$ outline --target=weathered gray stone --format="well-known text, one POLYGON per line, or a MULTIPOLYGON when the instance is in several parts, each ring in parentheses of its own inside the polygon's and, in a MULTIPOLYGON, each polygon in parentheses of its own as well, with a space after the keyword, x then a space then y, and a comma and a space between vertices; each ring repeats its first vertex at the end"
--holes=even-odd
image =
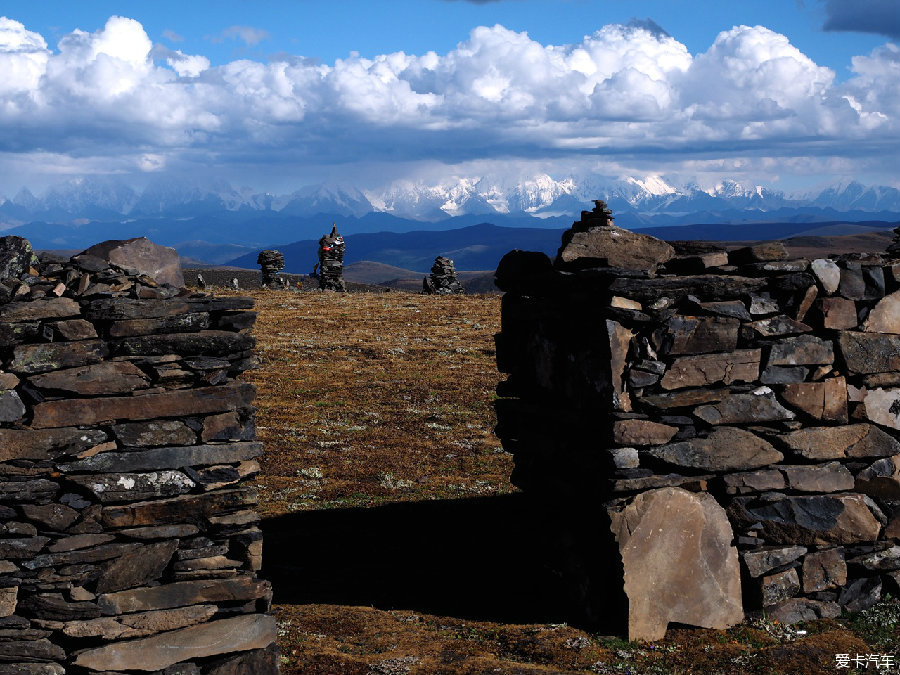
POLYGON ((865 374, 882 373, 900 370, 900 336, 876 333, 868 333, 849 331, 840 331, 838 340, 840 349, 850 373, 865 374))
POLYGON ((210 318, 208 313, 187 312, 187 313, 164 317, 123 320, 112 322, 109 328, 109 336, 115 338, 132 337, 156 333, 185 332, 196 332, 208 329, 210 325, 210 318))
POLYGON ((639 467, 639 455, 637 449, 633 448, 612 448, 607 450, 609 454, 613 466, 618 469, 632 469, 639 467))
POLYGON ((800 336, 780 339, 772 344, 767 366, 786 366, 832 364, 834 360, 833 343, 812 336, 800 336))
POLYGON ((104 506, 102 513, 102 522, 108 527, 139 527, 152 525, 176 524, 186 522, 196 522, 221 511, 256 503, 256 492, 245 488, 240 488, 197 495, 183 495, 177 497, 112 506, 104 506))
POLYGON ((70 526, 78 519, 79 515, 76 510, 62 504, 49 504, 45 505, 23 504, 20 507, 24 516, 31 521, 36 522, 48 529, 56 531, 62 531, 66 529, 70 526))
POLYGON ((244 429, 235 413, 231 412, 206 417, 203 421, 203 426, 201 434, 201 440, 205 442, 213 440, 235 440, 240 438, 243 434, 244 429))
POLYGON ((278 672, 279 652, 276 645, 271 645, 265 649, 248 651, 213 662, 204 675, 250 675, 273 674, 278 672))
POLYGON ((787 478, 789 488, 801 492, 833 492, 854 489, 854 478, 848 469, 838 462, 831 462, 823 465, 799 465, 793 466, 783 465, 779 466, 787 478))
POLYGON ((792 432, 781 436, 781 440, 792 450, 806 458, 816 460, 841 459, 848 457, 884 457, 900 453, 900 443, 877 427, 867 424, 854 424, 854 425, 834 427, 813 427, 792 432))
POLYGON ((0 390, 0 422, 14 422, 22 418, 26 412, 26 407, 19 397, 18 393, 12 390, 0 390))
POLYGON ((779 315, 774 317, 759 320, 744 324, 746 328, 759 337, 776 337, 801 334, 809 332, 813 329, 809 326, 784 315, 779 315))
POLYGON ((879 460, 857 474, 854 489, 857 492, 885 500, 900 501, 900 452, 896 455, 879 460))
POLYGON ((39 537, 17 538, 0 539, 0 559, 13 560, 13 559, 24 560, 30 559, 42 549, 50 538, 41 536, 39 537))
POLYGON ((28 569, 35 570, 42 568, 67 565, 91 564, 113 559, 138 548, 139 544, 132 543, 126 544, 115 543, 106 545, 101 545, 85 549, 43 554, 34 557, 21 564, 28 569))
POLYGON ((264 648, 274 642, 276 635, 276 623, 274 617, 258 614, 254 614, 213 621, 164 633, 156 636, 112 644, 82 652, 76 658, 75 665, 96 670, 136 670, 149 671, 161 669, 183 661, 233 652, 264 648))
POLYGON ((882 526, 869 508, 863 495, 850 494, 815 496, 792 496, 770 503, 757 506, 745 507, 735 500, 729 508, 731 520, 745 527, 759 522, 765 539, 775 544, 809 545, 848 544, 873 541, 877 540, 882 526))
POLYGON ((98 599, 98 604, 106 616, 166 609, 212 603, 235 602, 244 603, 262 598, 272 593, 269 582, 245 576, 222 580, 208 579, 204 580, 175 582, 158 586, 121 591, 101 595, 98 599))
POLYGON ((693 406, 700 404, 726 400, 733 394, 727 389, 696 389, 641 397, 641 403, 660 410, 665 410, 693 406))
POLYGON ((219 312, 250 309, 254 306, 254 299, 246 297, 217 297, 149 299, 136 299, 120 297, 98 299, 91 302, 85 312, 85 317, 90 320, 113 321, 167 317, 190 313, 200 313, 219 312))
POLYGON ((819 258, 812 261, 810 265, 812 271, 823 288, 829 295, 836 292, 840 283, 840 268, 832 260, 819 258))
POLYGON ((677 433, 679 427, 676 427, 647 420, 630 419, 616 421, 613 425, 613 436, 616 443, 622 445, 656 445, 666 443, 677 433))
POLYGON ((876 389, 867 391, 864 402, 865 408, 865 416, 868 420, 887 427, 900 430, 900 387, 890 389, 876 389))
POLYGON ((40 594, 30 595, 20 599, 19 606, 26 615, 34 618, 55 621, 66 621, 96 618, 100 616, 100 608, 93 602, 66 602, 58 592, 51 594, 40 594))
MULTIPOLYGON (((173 469, 183 467, 237 462, 254 458, 262 455, 262 444, 257 442, 237 442, 233 443, 166 447, 126 452, 106 452, 67 464, 60 468, 67 472, 114 472, 118 473, 173 469)), ((154 482, 182 482, 171 474, 164 476, 155 476, 153 480, 141 481, 141 486, 147 487, 154 482)), ((130 483, 137 479, 126 479, 124 483, 130 483)), ((135 481, 132 486, 138 486, 135 481)))
POLYGON ((858 612, 869 608, 876 604, 881 598, 882 584, 879 577, 857 579, 842 589, 838 598, 838 602, 843 609, 848 612, 858 612))
POLYGON ((7 461, 17 459, 40 460, 50 459, 61 454, 75 454, 101 443, 107 439, 107 435, 99 429, 83 430, 73 427, 42 430, 26 429, 0 429, 0 461, 7 461))
POLYGON ((126 552, 106 565, 97 583, 96 592, 100 594, 118 591, 146 584, 158 580, 171 559, 178 546, 178 540, 170 540, 157 543, 143 545, 126 552))
POLYGON ((628 639, 658 640, 663 637, 669 622, 723 629, 743 620, 739 565, 736 549, 731 546, 733 532, 724 511, 709 494, 693 493, 677 488, 665 488, 639 494, 621 511, 611 513, 612 530, 617 539, 625 573, 625 591, 629 600, 628 639))
POLYGON ((751 316, 743 302, 736 300, 726 301, 703 302, 699 303, 699 307, 705 311, 711 314, 736 318, 745 321, 751 321, 751 316))
POLYGON ((786 547, 766 547, 741 553, 741 557, 744 561, 750 576, 756 578, 776 568, 792 562, 807 553, 808 548, 800 546, 790 546, 786 547))
MULTIPOLYGON (((115 425, 111 428, 123 446, 140 447, 190 445, 196 441, 196 433, 182 421, 169 419, 170 420, 155 420, 147 422, 133 422, 115 425)), ((235 413, 224 413, 227 415, 235 413)))
POLYGON ((729 317, 713 316, 674 316, 666 322, 666 333, 663 343, 663 351, 671 355, 692 354, 706 354, 712 352, 733 352, 736 346, 740 321, 729 317))
POLYGON ((177 354, 182 355, 226 355, 251 350, 255 345, 255 337, 247 333, 236 333, 231 331, 211 330, 201 330, 196 332, 146 335, 118 339, 111 343, 111 349, 116 355, 137 356, 177 354))
POLYGON ((719 403, 700 406, 693 413, 700 419, 712 425, 740 423, 753 423, 794 419, 796 415, 778 402, 772 390, 767 387, 762 387, 752 392, 745 394, 734 394, 719 403))
POLYGON ((27 239, 17 236, 5 236, 0 238, 0 280, 19 278, 38 262, 31 245, 27 239))
POLYGON ((149 378, 139 369, 130 362, 120 361, 107 361, 91 365, 54 371, 30 377, 29 382, 38 389, 59 391, 83 396, 121 394, 148 387, 150 383, 149 378))
POLYGON ((102 545, 115 540, 115 536, 110 534, 78 534, 56 540, 48 549, 51 553, 64 552, 102 545))
POLYGON ((759 376, 760 381, 764 384, 784 384, 804 381, 809 373, 809 368, 802 366, 796 366, 792 367, 786 366, 768 366, 759 376))
POLYGON ((650 449, 646 453, 670 464, 709 471, 727 471, 753 469, 782 461, 783 455, 770 444, 750 431, 733 427, 721 427, 713 430, 706 438, 695 438, 650 449))
POLYGON ((168 497, 187 493, 197 484, 181 471, 167 470, 146 473, 118 473, 83 476, 71 476, 70 480, 81 485, 92 493, 101 503, 142 500, 151 499, 155 497, 168 497))
POLYGON ((11 372, 27 374, 40 373, 65 368, 69 368, 97 363, 103 360, 107 354, 107 348, 104 342, 97 340, 85 340, 83 341, 17 345, 13 351, 13 358, 7 367, 11 372))
POLYGON ((166 525, 155 527, 151 526, 125 529, 120 531, 121 535, 135 539, 142 540, 149 540, 190 537, 199 533, 199 527, 189 524, 176 524, 174 525, 166 525))
POLYGON ((803 598, 791 598, 766 609, 766 618, 770 621, 776 621, 786 625, 826 618, 836 619, 841 613, 840 607, 837 603, 803 598))
POLYGON ((135 270, 139 274, 145 274, 160 284, 169 284, 176 287, 184 287, 184 282, 179 258, 175 249, 155 244, 145 237, 124 240, 109 240, 92 246, 83 252, 82 255, 94 256, 125 269, 135 270))
POLYGON ((752 295, 749 313, 753 316, 757 316, 773 314, 780 311, 778 303, 769 297, 758 295, 752 295))
POLYGON ((814 593, 844 586, 847 580, 847 566, 840 548, 832 548, 821 551, 812 552, 804 557, 802 571, 803 589, 805 593, 814 593))
POLYGON ((0 501, 24 503, 29 502, 41 502, 52 498, 59 489, 59 484, 43 479, 34 480, 20 480, 0 481, 0 501))
POLYGON ((900 569, 900 546, 895 545, 887 549, 866 554, 850 559, 848 563, 861 567, 871 572, 883 572, 892 571, 900 569))
POLYGON ((122 615, 114 617, 105 617, 84 621, 75 621, 67 623, 63 629, 65 635, 75 638, 84 638, 101 637, 106 640, 127 639, 146 636, 194 625, 208 621, 219 610, 216 605, 205 604, 186 607, 122 615))
POLYGON ((766 280, 757 278, 716 275, 696 275, 692 276, 670 276, 648 279, 638 279, 619 277, 613 280, 609 287, 611 294, 628 297, 644 303, 652 303, 663 297, 668 297, 676 300, 692 295, 707 301, 731 300, 757 291, 766 285, 766 280))
POLYGON ((780 490, 785 489, 786 485, 784 475, 776 469, 770 469, 756 471, 732 473, 724 476, 724 480, 731 494, 735 493, 742 494, 780 490))
POLYGON ((75 317, 80 314, 80 305, 75 301, 69 298, 38 298, 29 301, 11 302, 0 307, 0 322, 11 323, 37 321, 75 317))
POLYGON ((796 595, 800 590, 800 582, 796 569, 792 568, 775 574, 762 577, 760 584, 763 606, 770 606, 776 604, 796 595))
POLYGON ((782 388, 782 396, 788 405, 805 413, 816 420, 825 420, 846 423, 848 419, 847 394, 846 380, 842 377, 835 377, 819 382, 788 383, 782 388))
POLYGON ((55 663, 45 663, 30 663, 0 664, 0 675, 65 675, 65 670, 62 665, 55 663))
POLYGON ((717 383, 729 384, 740 381, 748 382, 755 381, 759 376, 759 368, 761 352, 759 349, 737 350, 730 353, 677 357, 665 374, 660 383, 663 388, 668 390, 686 387, 702 387, 717 383))
POLYGON ((581 231, 568 230, 564 235, 563 244, 557 254, 557 266, 565 270, 574 266, 587 266, 603 264, 622 269, 655 271, 656 266, 674 257, 675 251, 669 244, 653 237, 611 225, 605 225, 581 231))
POLYGON ((61 660, 65 659, 65 653, 61 647, 52 643, 47 639, 39 639, 37 640, 6 640, 0 641, 0 661, 44 661, 61 660))
POLYGON ((91 425, 101 421, 118 419, 137 420, 223 412, 248 407, 255 396, 255 387, 247 383, 235 382, 217 386, 187 390, 180 390, 124 397, 107 397, 92 399, 72 399, 46 402, 35 405, 32 424, 34 428, 62 427, 78 425, 91 425))

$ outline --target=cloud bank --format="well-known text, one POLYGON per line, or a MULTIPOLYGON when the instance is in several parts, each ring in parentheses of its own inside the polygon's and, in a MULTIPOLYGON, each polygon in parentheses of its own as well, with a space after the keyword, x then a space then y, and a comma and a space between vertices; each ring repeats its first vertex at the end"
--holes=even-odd
MULTIPOLYGON (((154 45, 138 21, 115 15, 97 32, 73 31, 51 49, 44 37, 11 18, 0 21, 0 154, 21 168, 33 157, 49 170, 156 171, 179 165, 215 168, 265 166, 288 173, 300 166, 375 163, 551 162, 557 165, 599 158, 618 164, 654 156, 656 162, 700 163, 749 156, 786 166, 836 163, 845 168, 889 166, 900 136, 900 49, 890 43, 852 60, 850 80, 836 84, 834 71, 817 65, 780 34, 761 26, 738 26, 720 33, 706 51, 693 56, 681 42, 648 24, 608 25, 572 45, 546 45, 499 25, 475 28, 451 53, 412 55, 399 52, 368 59, 355 56, 327 65, 308 58, 280 55, 265 63, 242 59, 211 68, 208 58, 154 45)), ((256 45, 264 33, 235 26, 230 36, 256 45)))

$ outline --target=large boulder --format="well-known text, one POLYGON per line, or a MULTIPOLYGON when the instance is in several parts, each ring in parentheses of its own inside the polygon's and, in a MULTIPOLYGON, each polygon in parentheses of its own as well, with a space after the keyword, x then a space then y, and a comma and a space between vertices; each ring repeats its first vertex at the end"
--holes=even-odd
POLYGON ((179 257, 174 248, 166 247, 155 244, 145 237, 139 237, 126 240, 110 240, 94 245, 83 252, 76 257, 88 256, 95 257, 124 269, 134 270, 140 274, 146 274, 160 284, 167 284, 177 287, 184 287, 184 281, 179 257))
POLYGON ((26 239, 16 236, 0 237, 0 279, 19 278, 37 262, 30 242, 26 239))
POLYGON ((663 638, 670 622, 725 630, 743 620, 740 573, 737 550, 732 546, 733 532, 725 512, 710 495, 671 487, 643 492, 623 508, 610 510, 611 527, 618 543, 624 570, 624 586, 628 601, 628 636, 630 640, 657 640, 663 638))

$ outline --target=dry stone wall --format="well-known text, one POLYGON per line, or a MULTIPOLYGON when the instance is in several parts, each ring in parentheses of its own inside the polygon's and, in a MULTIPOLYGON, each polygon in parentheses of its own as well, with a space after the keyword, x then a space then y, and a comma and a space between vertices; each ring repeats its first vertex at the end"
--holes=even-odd
POLYGON ((600 615, 618 587, 624 595, 630 636, 660 638, 669 622, 715 627, 730 626, 752 611, 786 622, 833 616, 872 605, 886 592, 898 593, 900 576, 900 264, 888 255, 846 255, 814 260, 790 260, 778 243, 728 252, 703 243, 673 242, 671 248, 615 226, 601 202, 566 234, 555 264, 542 254, 514 251, 501 260, 496 282, 503 291, 501 332, 497 337, 497 365, 509 378, 498 388, 498 434, 515 459, 513 482, 564 514, 557 523, 567 542, 613 535, 614 578, 597 558, 561 564, 578 587, 588 616, 600 615), (590 579, 590 569, 606 570, 604 579, 590 579))
POLYGON ((271 675, 278 672, 274 618, 266 614, 271 600, 271 585, 255 576, 261 565, 262 538, 254 508, 255 492, 246 481, 257 473, 261 444, 255 441, 253 387, 235 378, 254 363, 252 328, 256 315, 250 298, 216 297, 157 282, 144 272, 160 253, 149 241, 117 242, 69 259, 33 255, 28 241, 8 236, 0 240, 0 638, 0 675, 113 675, 131 673, 166 675, 271 675), (123 248, 138 251, 138 259, 121 258, 123 248))

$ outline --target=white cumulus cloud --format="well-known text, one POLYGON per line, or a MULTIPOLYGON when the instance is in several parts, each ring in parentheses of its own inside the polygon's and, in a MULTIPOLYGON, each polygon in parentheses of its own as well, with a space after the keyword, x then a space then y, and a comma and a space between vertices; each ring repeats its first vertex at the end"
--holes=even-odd
MULTIPOLYGON (((243 59, 213 67, 204 55, 191 55, 153 44, 138 21, 115 15, 96 32, 75 31, 63 37, 53 51, 42 36, 10 18, 0 21, 0 151, 78 157, 118 157, 131 152, 132 164, 147 172, 185 164, 308 166, 315 163, 411 162, 534 161, 598 155, 613 159, 656 152, 660 162, 698 160, 716 154, 748 153, 788 159, 825 151, 837 157, 883 156, 900 135, 897 83, 900 72, 900 50, 892 43, 852 60, 852 78, 836 85, 834 71, 816 64, 782 35, 761 26, 737 26, 719 34, 707 50, 694 56, 675 37, 637 25, 607 25, 571 44, 549 46, 503 26, 477 27, 448 54, 386 54, 371 58, 352 56, 329 65, 283 54, 266 63, 243 59)), ((267 37, 261 30, 232 27, 230 35, 252 46, 267 37)))

